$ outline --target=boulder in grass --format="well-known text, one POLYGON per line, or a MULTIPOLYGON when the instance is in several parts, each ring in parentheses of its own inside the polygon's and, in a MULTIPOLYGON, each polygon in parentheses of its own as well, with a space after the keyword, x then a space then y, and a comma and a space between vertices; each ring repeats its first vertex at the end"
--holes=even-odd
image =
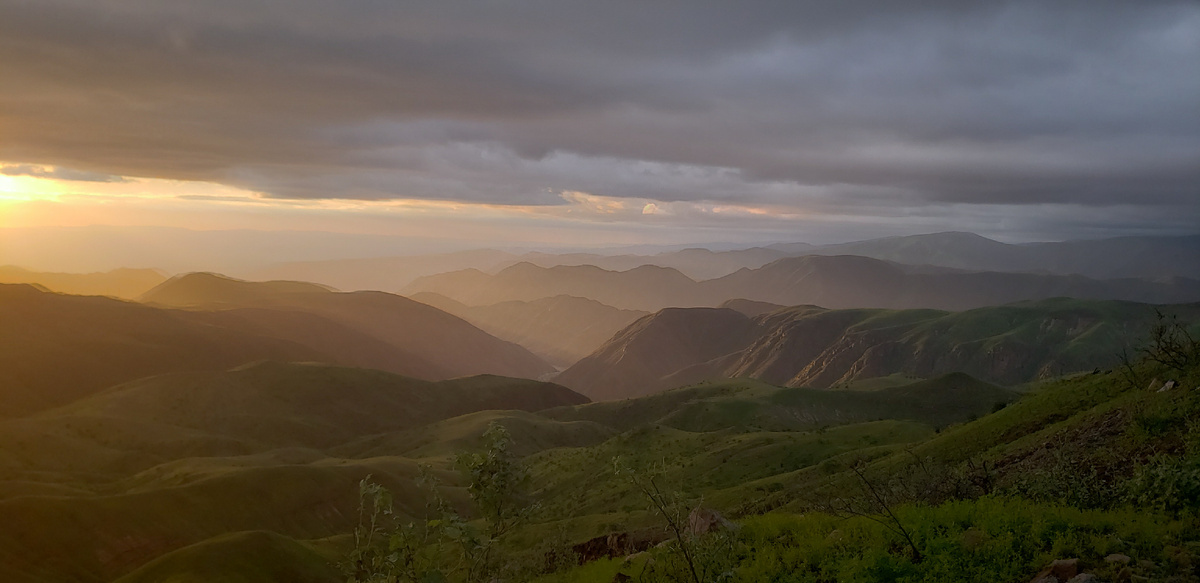
POLYGON ((1031 581, 1031 583, 1068 583, 1079 574, 1078 559, 1060 559, 1054 561, 1048 566, 1036 575, 1031 581))

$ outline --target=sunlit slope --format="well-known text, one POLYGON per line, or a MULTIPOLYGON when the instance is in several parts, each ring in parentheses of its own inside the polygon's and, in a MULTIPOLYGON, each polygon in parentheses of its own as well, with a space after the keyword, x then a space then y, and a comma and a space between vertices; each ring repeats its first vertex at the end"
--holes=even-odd
POLYGON ((166 275, 156 269, 118 269, 106 272, 90 273, 60 273, 32 271, 12 266, 0 266, 0 283, 22 283, 35 284, 56 292, 80 295, 101 295, 129 299, 137 297, 166 280, 166 275))
POLYGON ((460 317, 496 336, 519 344, 557 365, 566 367, 593 352, 617 332, 647 313, 642 311, 618 309, 587 298, 563 295, 526 302, 512 301, 483 306, 469 306, 438 294, 423 292, 414 294, 411 298, 460 317))
POLYGON ((528 263, 518 264, 491 275, 473 269, 419 278, 403 290, 408 294, 426 291, 444 295, 468 305, 482 305, 514 300, 527 301, 564 294, 586 297, 620 308, 653 311, 668 307, 716 306, 730 299, 745 299, 785 305, 813 304, 829 308, 925 308, 957 310, 1062 296, 1091 299, 1106 299, 1158 303, 1200 302, 1200 280, 1173 278, 1160 280, 1140 279, 1092 279, 1081 276, 1030 273, 974 272, 903 265, 860 256, 810 256, 781 259, 755 269, 746 268, 716 279, 696 281, 673 269, 645 266, 625 271, 610 271, 591 266, 560 266, 544 268, 528 263))
MULTIPOLYGON (((230 308, 301 312, 322 318, 369 336, 427 364, 427 370, 417 372, 370 364, 376 367, 433 379, 482 374, 535 378, 553 371, 553 367, 515 343, 500 340, 457 317, 430 306, 398 295, 381 292, 334 293, 314 284, 298 282, 248 282, 207 273, 195 273, 173 278, 142 297, 143 302, 219 313, 230 308)), ((304 341, 310 335, 302 334, 298 340, 304 341)), ((269 323, 261 328, 274 328, 269 323)))
POLYGON ((1126 302, 1075 300, 1062 298, 953 312, 930 310, 829 310, 808 305, 774 311, 752 318, 724 309, 716 326, 712 309, 668 309, 640 320, 616 335, 604 347, 563 372, 555 380, 597 399, 623 398, 712 378, 752 377, 787 386, 836 387, 859 380, 900 373, 923 378, 960 371, 997 384, 1008 385, 1115 364, 1122 350, 1131 350, 1130 339, 1147 333, 1159 310, 1193 323, 1200 322, 1200 304, 1156 306, 1126 302))

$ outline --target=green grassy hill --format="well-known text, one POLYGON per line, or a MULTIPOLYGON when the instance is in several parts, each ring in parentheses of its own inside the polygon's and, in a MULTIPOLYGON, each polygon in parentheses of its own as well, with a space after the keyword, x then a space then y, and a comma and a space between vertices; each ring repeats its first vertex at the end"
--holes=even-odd
MULTIPOLYGON (((895 376, 834 390, 776 386, 747 379, 713 381, 633 399, 592 403, 556 385, 488 376, 429 383, 371 370, 304 364, 261 363, 228 371, 163 375, 127 383, 40 415, 0 422, 0 575, 17 582, 47 581, 338 580, 332 563, 349 552, 346 536, 357 522, 357 483, 369 474, 393 492, 398 517, 423 517, 427 503, 417 483, 419 464, 430 464, 452 505, 470 516, 470 506, 452 456, 481 446, 480 434, 493 422, 506 426, 530 476, 528 487, 539 508, 503 549, 511 560, 543 565, 550 540, 575 542, 660 524, 625 476, 613 472, 614 457, 641 472, 656 471, 664 487, 744 522, 734 543, 756 551, 735 557, 733 581, 782 580, 786 573, 809 572, 834 580, 944 580, 954 572, 991 580, 1028 580, 1048 560, 1079 555, 1090 569, 1104 569, 1103 556, 1118 551, 1136 558, 1130 574, 1167 580, 1200 544, 1188 513, 1200 510, 1200 481, 1190 478, 1200 438, 1192 421, 1200 412, 1200 370, 1172 371, 1144 364, 1130 372, 1104 370, 1031 384, 1020 394, 957 372, 916 381, 895 376), (856 466, 896 500, 896 512, 913 528, 926 560, 915 563, 893 533, 866 519, 828 517, 828 500, 863 492, 856 466), (978 536, 986 554, 963 549, 978 536)), ((613 580, 621 561, 602 561, 544 579, 548 581, 613 580)), ((904 325, 905 313, 877 312, 873 321, 904 325)), ((669 548, 651 550, 660 565, 670 564, 669 548)))
POLYGON ((835 387, 889 375, 928 378, 961 371, 986 381, 1009 386, 1068 373, 1113 367, 1122 351, 1133 350, 1130 339, 1145 335, 1156 321, 1156 310, 1177 316, 1200 334, 1200 303, 1162 306, 1124 302, 1059 298, 963 311, 854 309, 833 311, 809 305, 783 309, 750 318, 732 310, 718 312, 707 308, 665 310, 640 320, 613 337, 604 347, 560 374, 556 381, 597 399, 630 397, 710 379, 750 377, 785 386, 835 387))
POLYGON ((214 581, 233 583, 267 583, 284 581, 298 583, 326 583, 340 580, 341 574, 336 565, 339 555, 326 549, 320 549, 268 531, 250 531, 224 535, 200 542, 169 553, 118 579, 115 583, 208 583, 214 581))

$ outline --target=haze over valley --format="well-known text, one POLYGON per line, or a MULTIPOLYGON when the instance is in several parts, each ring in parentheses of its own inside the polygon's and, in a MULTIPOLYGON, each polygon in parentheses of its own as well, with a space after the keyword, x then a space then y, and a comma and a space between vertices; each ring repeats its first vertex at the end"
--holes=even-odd
POLYGON ((1112 583, 1200 581, 1200 56, 1200 7, 1194 2, 742 2, 736 3, 552 2, 151 2, 144 0, 0 0, 0 575, 2 583, 633 583, 885 582, 1112 583))

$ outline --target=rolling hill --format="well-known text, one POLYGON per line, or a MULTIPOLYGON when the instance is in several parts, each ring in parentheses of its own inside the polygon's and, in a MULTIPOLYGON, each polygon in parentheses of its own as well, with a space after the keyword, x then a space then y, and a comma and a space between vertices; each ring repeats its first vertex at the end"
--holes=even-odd
MULTIPOLYGON (((325 291, 273 294, 247 291, 235 285, 236 298, 262 307, 203 310, 168 309, 102 297, 63 295, 26 285, 0 283, 0 417, 18 416, 67 403, 122 382, 169 372, 221 370, 258 360, 309 361, 371 367, 432 380, 482 374, 537 378, 554 369, 522 347, 495 338, 456 317, 399 296, 380 293, 342 294, 325 291)), ((192 278, 178 278, 171 285, 188 285, 192 278)))
POLYGON ((331 362, 363 365, 433 380, 480 374, 495 374, 514 377, 537 378, 553 371, 553 367, 517 344, 500 340, 457 317, 425 304, 397 295, 381 292, 333 292, 321 286, 300 282, 247 282, 213 274, 197 273, 174 277, 144 295, 141 301, 154 305, 184 308, 197 312, 197 317, 210 321, 233 318, 241 326, 256 333, 286 335, 289 340, 315 345, 322 342, 321 335, 298 324, 296 316, 281 316, 280 312, 307 314, 374 340, 374 344, 361 351, 357 347, 365 344, 326 343, 326 349, 342 357, 331 362), (382 352, 379 343, 391 348, 382 352), (396 359, 395 364, 386 364, 389 358, 396 359), (228 310, 257 310, 251 313, 228 310), (290 317, 291 323, 280 322, 290 317))
MULTIPOLYGON (((997 384, 1012 385, 1070 372, 1112 367, 1131 339, 1149 330, 1159 307, 1136 303, 1053 299, 963 311, 854 309, 832 310, 811 306, 798 306, 750 317, 730 309, 670 309, 645 317, 616 335, 604 347, 560 374, 555 380, 597 400, 632 397, 708 379, 748 377, 786 386, 830 387, 858 380, 901 373, 922 378, 960 371, 997 384)), ((1160 307, 1190 322, 1200 322, 1200 304, 1160 307)))

